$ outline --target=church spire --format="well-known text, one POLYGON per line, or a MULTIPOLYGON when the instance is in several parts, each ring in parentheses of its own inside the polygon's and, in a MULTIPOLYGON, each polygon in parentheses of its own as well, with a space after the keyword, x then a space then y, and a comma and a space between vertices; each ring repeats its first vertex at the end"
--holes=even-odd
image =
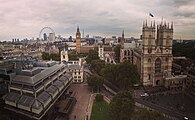
POLYGON ((77 24, 77 32, 80 32, 79 27, 77 24))
POLYGON ((155 20, 153 23, 153 27, 155 28, 155 20))
POLYGON ((145 24, 143 20, 143 27, 145 27, 145 24))
POLYGON ((124 38, 124 29, 122 32, 122 38, 124 38))
POLYGON ((171 24, 171 29, 173 29, 173 21, 171 24))
POLYGON ((145 26, 147 27, 147 20, 146 18, 146 22, 145 26))

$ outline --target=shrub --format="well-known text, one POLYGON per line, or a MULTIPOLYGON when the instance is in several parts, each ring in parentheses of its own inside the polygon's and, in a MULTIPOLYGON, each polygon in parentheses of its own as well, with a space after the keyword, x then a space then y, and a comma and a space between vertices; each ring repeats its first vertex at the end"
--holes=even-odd
POLYGON ((103 101, 103 95, 101 94, 97 94, 95 98, 96 101, 99 102, 103 101))

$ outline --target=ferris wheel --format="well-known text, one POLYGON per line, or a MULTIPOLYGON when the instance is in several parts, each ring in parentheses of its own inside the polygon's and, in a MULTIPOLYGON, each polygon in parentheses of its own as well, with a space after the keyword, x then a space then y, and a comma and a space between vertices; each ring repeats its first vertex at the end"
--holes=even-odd
POLYGON ((43 41, 42 36, 43 36, 43 32, 46 30, 49 30, 50 31, 49 36, 49 40, 48 38, 49 42, 51 42, 55 41, 55 31, 50 27, 44 27, 44 29, 43 27, 39 33, 39 40, 42 41, 43 41))

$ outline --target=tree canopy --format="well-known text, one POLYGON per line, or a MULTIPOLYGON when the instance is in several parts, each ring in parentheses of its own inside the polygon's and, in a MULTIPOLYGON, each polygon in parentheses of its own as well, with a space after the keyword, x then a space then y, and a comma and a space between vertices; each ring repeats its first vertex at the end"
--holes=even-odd
POLYGON ((88 85, 94 90, 92 91, 96 91, 94 92, 99 91, 100 91, 100 90, 103 85, 103 78, 97 75, 92 75, 88 77, 87 80, 88 85))
POLYGON ((131 120, 132 115, 134 111, 135 106, 134 105, 134 100, 131 95, 131 93, 126 91, 127 92, 120 92, 115 96, 114 97, 111 101, 110 105, 109 114, 110 118, 112 118, 112 120, 131 120))
POLYGON ((101 60, 92 60, 91 63, 91 67, 90 68, 94 70, 96 73, 100 75, 101 68, 102 70, 105 66, 105 61, 101 60))
POLYGON ((78 59, 78 54, 74 53, 70 53, 69 52, 68 57, 70 61, 78 60, 79 58, 78 59))
POLYGON ((92 60, 98 60, 99 59, 97 50, 90 50, 86 59, 86 62, 89 64, 91 64, 92 60))
POLYGON ((122 62, 124 63, 118 64, 111 64, 104 66, 106 67, 101 70, 101 73, 104 78, 112 83, 121 89, 126 90, 127 90, 134 84, 139 82, 139 77, 140 79, 136 66, 132 64, 131 64, 127 61, 122 62))
POLYGON ((50 60, 51 59, 56 61, 60 61, 60 55, 56 53, 52 53, 50 54, 46 52, 42 52, 42 59, 45 60, 50 60))
POLYGON ((145 109, 141 109, 141 110, 136 111, 133 116, 132 119, 135 120, 165 120, 164 115, 163 117, 160 113, 153 111, 149 111, 145 109))
POLYGON ((176 56, 184 56, 193 60, 195 59, 195 53, 194 55, 195 51, 195 42, 190 42, 192 43, 175 43, 173 46, 173 55, 176 56))

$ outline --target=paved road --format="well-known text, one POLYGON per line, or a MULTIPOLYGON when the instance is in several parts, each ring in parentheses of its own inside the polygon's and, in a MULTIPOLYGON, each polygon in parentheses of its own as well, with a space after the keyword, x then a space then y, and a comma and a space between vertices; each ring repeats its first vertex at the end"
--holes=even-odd
POLYGON ((91 92, 89 92, 88 87, 88 85, 86 84, 73 84, 70 86, 70 90, 71 90, 76 93, 75 96, 77 100, 77 101, 74 107, 73 108, 72 112, 70 114, 69 119, 72 120, 84 120, 85 118, 86 113, 90 98, 91 94, 91 92), (75 117, 76 115, 76 119, 75 117))
MULTIPOLYGON (((138 95, 134 95, 135 102, 136 102, 143 105, 153 109, 158 110, 158 111, 167 115, 170 117, 172 117, 172 119, 175 118, 177 119, 175 120, 179 119, 177 120, 184 119, 182 118, 186 115, 183 115, 183 114, 176 111, 173 111, 164 107, 160 106, 156 104, 151 103, 141 99, 142 98, 138 97, 140 93, 141 95, 142 91, 138 91, 136 94, 138 95)), ((104 89, 104 91, 102 91, 106 96, 110 96, 107 98, 113 97, 113 95, 108 92, 107 93, 104 89)), ((187 117, 191 120, 195 120, 195 118, 189 117, 189 116, 187 117)))

